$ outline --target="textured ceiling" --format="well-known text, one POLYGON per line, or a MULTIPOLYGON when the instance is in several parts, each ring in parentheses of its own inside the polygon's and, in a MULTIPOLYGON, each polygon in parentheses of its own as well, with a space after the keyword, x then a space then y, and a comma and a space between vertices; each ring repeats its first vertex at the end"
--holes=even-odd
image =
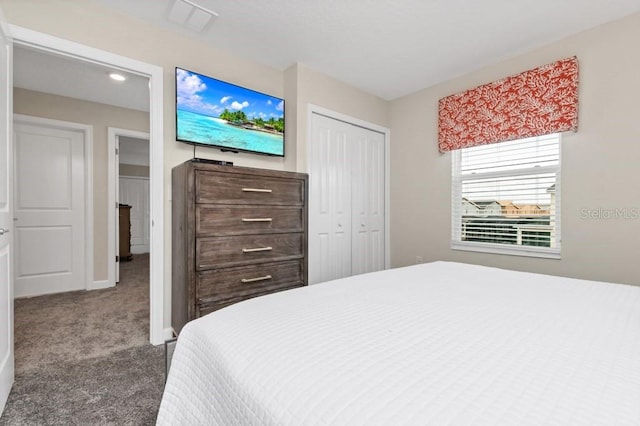
POLYGON ((195 33, 169 21, 168 16, 174 0, 94 0, 103 5, 199 39, 223 49, 232 50, 235 54, 283 70, 296 63, 303 64, 387 100, 394 99, 598 25, 640 11, 640 0, 338 0, 191 0, 220 14, 202 33, 195 33))
MULTIPOLYGON (((640 11, 640 0, 314 0, 194 0, 199 4, 220 14, 202 33, 195 33, 168 20, 174 0, 93 0, 105 6, 232 52, 237 55, 283 70, 296 63, 300 63, 387 100, 391 100, 533 49, 569 35, 640 11)), ((133 109, 148 111, 148 79, 130 74, 126 83, 114 83, 105 76, 110 69, 15 46, 14 84, 19 87, 133 109)))

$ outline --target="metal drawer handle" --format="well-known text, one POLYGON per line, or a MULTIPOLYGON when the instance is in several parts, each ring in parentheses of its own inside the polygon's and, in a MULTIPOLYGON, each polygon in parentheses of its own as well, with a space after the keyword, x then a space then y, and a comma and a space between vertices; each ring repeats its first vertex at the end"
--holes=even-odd
POLYGON ((265 251, 269 251, 273 250, 273 248, 269 246, 269 247, 250 248, 243 248, 242 251, 244 253, 258 252, 265 251))
POLYGON ((250 283, 260 281, 268 280, 272 279, 272 276, 270 275, 266 275, 264 276, 253 278, 245 278, 241 279, 241 282, 244 283, 250 283))
POLYGON ((242 218, 242 222, 271 222, 272 220, 272 218, 242 218))
POLYGON ((251 192, 268 193, 272 193, 272 190, 270 189, 251 188, 250 188, 242 188, 242 191, 245 192, 251 192))

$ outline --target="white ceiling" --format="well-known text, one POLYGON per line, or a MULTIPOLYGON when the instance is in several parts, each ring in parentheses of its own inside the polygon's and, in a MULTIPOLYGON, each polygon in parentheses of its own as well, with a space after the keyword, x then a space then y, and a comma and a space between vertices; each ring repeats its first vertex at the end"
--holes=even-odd
POLYGON ((14 86, 31 90, 127 108, 144 111, 149 111, 149 91, 148 78, 117 71, 121 74, 126 75, 127 80, 123 82, 116 82, 108 77, 108 73, 113 70, 99 65, 80 61, 27 48, 14 46, 14 86))
MULTIPOLYGON (((387 100, 391 100, 530 50, 592 27, 640 11, 640 0, 339 0, 194 0, 200 5, 218 13, 218 17, 199 34, 168 21, 168 14, 175 0, 93 0, 105 6, 221 48, 231 50, 237 55, 283 70, 296 63, 300 63, 387 100)), ((115 83, 106 77, 109 68, 15 47, 14 86, 129 108, 148 111, 148 80, 131 74, 125 83, 115 83)))
POLYGON ((303 64, 387 100, 391 100, 546 44, 595 26, 640 11, 640 0, 245 0, 239 1, 217 0, 190 0, 219 14, 216 20, 201 33, 196 34, 169 21, 167 17, 175 0, 94 0, 106 6, 196 38, 223 49, 230 49, 238 55, 283 70, 296 63, 303 64))

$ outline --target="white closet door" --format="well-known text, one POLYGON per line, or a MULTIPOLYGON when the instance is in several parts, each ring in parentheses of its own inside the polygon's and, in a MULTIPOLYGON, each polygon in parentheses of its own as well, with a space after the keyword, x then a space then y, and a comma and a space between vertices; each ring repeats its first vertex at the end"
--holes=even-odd
POLYGON ((310 192, 309 207, 310 216, 309 229, 309 282, 313 284, 351 275, 351 234, 352 230, 351 189, 351 173, 349 129, 348 124, 317 115, 312 122, 313 142, 311 146, 313 159, 309 167, 310 192))
POLYGON ((313 113, 311 126, 312 138, 310 146, 309 176, 310 186, 309 211, 309 282, 312 284, 362 273, 385 269, 385 138, 384 134, 313 113))
POLYGON ((353 143, 352 160, 353 165, 352 182, 353 237, 352 244, 352 275, 376 271, 384 269, 385 263, 384 255, 385 251, 385 211, 384 188, 385 183, 384 140, 384 135, 370 130, 352 126, 353 143))
POLYGON ((148 253, 150 248, 150 242, 149 233, 150 229, 149 196, 149 179, 136 177, 120 177, 119 182, 119 202, 125 204, 131 205, 130 217, 131 225, 131 252, 135 254, 148 253))

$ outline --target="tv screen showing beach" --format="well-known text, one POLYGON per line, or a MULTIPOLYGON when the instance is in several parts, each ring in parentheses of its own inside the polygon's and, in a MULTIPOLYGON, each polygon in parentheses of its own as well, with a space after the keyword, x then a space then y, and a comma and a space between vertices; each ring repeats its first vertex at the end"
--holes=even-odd
POLYGON ((232 151, 244 151, 276 156, 284 156, 284 100, 279 98, 228 83, 200 74, 182 69, 176 67, 176 139, 179 141, 215 147, 232 151))

